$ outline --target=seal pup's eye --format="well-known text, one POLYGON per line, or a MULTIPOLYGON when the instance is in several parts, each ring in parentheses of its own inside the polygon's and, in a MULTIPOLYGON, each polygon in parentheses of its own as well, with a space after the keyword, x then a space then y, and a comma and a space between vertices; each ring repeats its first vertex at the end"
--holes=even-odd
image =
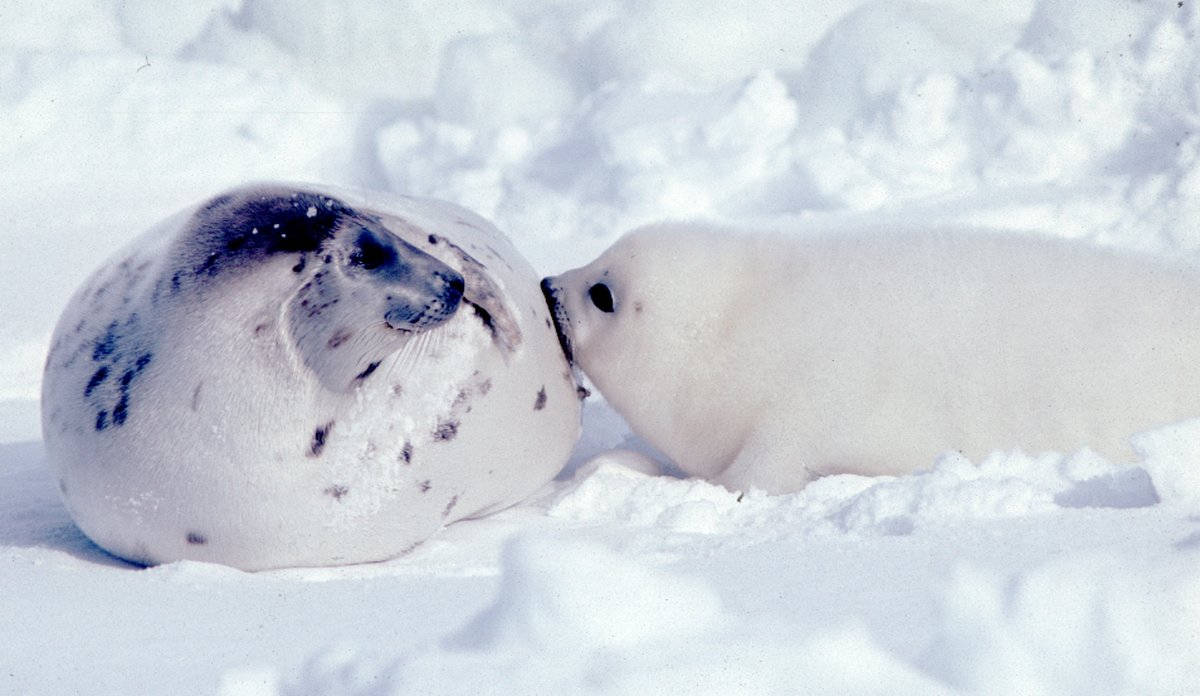
POLYGON ((605 283, 598 283, 591 286, 588 291, 589 297, 596 308, 605 313, 612 313, 614 310, 614 299, 610 289, 605 283))
POLYGON ((349 262, 366 270, 373 270, 391 264, 397 257, 396 250, 368 230, 362 229, 356 241, 356 247, 349 257, 349 262))

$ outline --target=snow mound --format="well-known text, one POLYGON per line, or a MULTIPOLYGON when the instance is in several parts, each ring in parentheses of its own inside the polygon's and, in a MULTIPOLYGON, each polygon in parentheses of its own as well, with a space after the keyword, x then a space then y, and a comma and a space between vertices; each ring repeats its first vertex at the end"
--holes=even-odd
MULTIPOLYGON (((1175 471, 1195 472, 1174 450, 1158 455, 1163 463, 1147 460, 1155 479, 1143 467, 1115 465, 1086 449, 1069 456, 1049 453, 1033 457, 1020 452, 996 453, 977 465, 955 452, 944 455, 929 469, 898 477, 829 476, 815 481, 798 493, 773 497, 755 489, 741 494, 699 479, 677 479, 631 466, 629 454, 619 450, 597 455, 547 502, 547 515, 585 524, 614 523, 686 534, 729 535, 742 543, 755 543, 785 535, 832 534, 907 535, 922 527, 943 526, 950 521, 999 519, 1043 515, 1070 508, 1127 508, 1152 506, 1160 500, 1155 488, 1159 477, 1176 476, 1175 471)), ((1164 440, 1188 442, 1168 429, 1143 436, 1161 450, 1164 440)))
POLYGON ((1079 694, 1159 694, 1195 692, 1200 686, 1200 676, 1194 666, 1200 663, 1200 608, 1194 599, 1200 595, 1200 560, 1192 554, 1189 572, 1164 572, 1155 568, 1134 570, 1127 563, 1112 557, 1080 557, 1050 564, 1011 578, 961 567, 952 579, 943 608, 939 634, 922 659, 924 667, 964 693, 1079 694))
POLYGON ((1154 482, 1155 489, 1164 502, 1184 506, 1200 512, 1200 419, 1183 422, 1137 435, 1131 441, 1131 445, 1144 462, 1145 468, 1154 482))
POLYGON ((526 645, 535 650, 560 649, 598 644, 619 650, 687 637, 711 630, 720 615, 720 603, 709 588, 695 579, 673 576, 663 571, 631 563, 603 547, 519 539, 508 546, 503 561, 503 578, 496 602, 449 643, 469 649, 493 649, 514 645, 526 645))
MULTIPOLYGON (((597 545, 521 537, 505 553, 500 592, 492 605, 459 631, 429 650, 390 659, 346 645, 333 646, 310 659, 295 679, 283 686, 281 694, 466 694, 557 693, 643 694, 694 691, 725 694, 784 693, 798 684, 815 684, 811 693, 949 693, 918 672, 880 649, 866 633, 852 626, 834 630, 795 643, 764 641, 727 620, 716 594, 702 581, 661 570, 597 545)), ((786 635, 786 625, 775 626, 786 635)))

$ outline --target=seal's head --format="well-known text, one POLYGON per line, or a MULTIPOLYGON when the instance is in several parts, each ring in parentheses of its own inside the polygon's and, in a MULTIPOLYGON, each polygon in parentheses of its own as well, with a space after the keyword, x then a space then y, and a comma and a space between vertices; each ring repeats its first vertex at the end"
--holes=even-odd
POLYGON ((190 302, 196 302, 196 295, 220 295, 230 302, 239 302, 228 291, 239 284, 231 276, 254 274, 255 295, 270 286, 278 296, 281 320, 297 355, 328 389, 345 392, 371 373, 383 358, 403 347, 415 334, 435 328, 455 314, 464 296, 464 278, 458 271, 394 233, 380 217, 356 210, 329 195, 288 189, 267 189, 219 197, 200 207, 190 225, 191 234, 180 239, 169 294, 191 293, 190 302))
MULTIPOLYGON (((663 376, 661 364, 641 379, 634 377, 641 364, 649 364, 648 357, 668 352, 678 357, 667 370, 672 371, 691 356, 703 353, 705 341, 720 339, 715 334, 726 317, 718 315, 731 303, 707 296, 727 292, 717 278, 738 269, 713 267, 714 253, 696 253, 698 233, 664 225, 639 229, 625 235, 589 265, 542 280, 542 290, 554 320, 563 351, 571 363, 582 370, 610 400, 615 394, 614 385, 633 382, 658 383, 663 376)), ((714 234, 711 242, 719 242, 719 237, 714 234)))
MULTIPOLYGON (((746 314, 763 300, 744 279, 759 272, 749 255, 739 252, 741 242, 719 229, 684 225, 657 225, 628 232, 591 264, 542 280, 542 289, 556 326, 562 348, 575 369, 582 371, 638 434, 674 459, 691 461, 689 445, 700 440, 695 432, 713 432, 754 416, 757 402, 743 413, 714 420, 712 404, 736 397, 746 385, 728 380, 746 354, 741 342, 753 340, 738 324, 746 314)), ((723 450, 714 456, 727 458, 723 450)))

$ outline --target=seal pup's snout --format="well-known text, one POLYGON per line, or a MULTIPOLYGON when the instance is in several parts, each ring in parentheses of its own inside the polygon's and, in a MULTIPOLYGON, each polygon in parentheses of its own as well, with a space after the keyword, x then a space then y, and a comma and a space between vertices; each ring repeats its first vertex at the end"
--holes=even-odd
POLYGON ((540 286, 551 316, 558 340, 565 357, 571 366, 575 365, 573 349, 566 327, 568 320, 565 309, 558 297, 559 291, 554 284, 555 277, 547 277, 542 279, 540 286))

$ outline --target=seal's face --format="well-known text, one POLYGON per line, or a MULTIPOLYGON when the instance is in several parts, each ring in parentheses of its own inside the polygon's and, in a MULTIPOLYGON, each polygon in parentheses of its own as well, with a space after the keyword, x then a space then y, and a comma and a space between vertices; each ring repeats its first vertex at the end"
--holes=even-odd
POLYGON ((256 274, 250 291, 279 292, 286 333, 301 360, 329 390, 345 391, 372 373, 384 357, 404 347, 414 335, 434 329, 452 317, 462 302, 465 282, 461 273, 393 232, 384 219, 357 211, 327 195, 290 190, 259 190, 247 196, 217 198, 198 209, 192 227, 194 233, 184 240, 172 284, 173 291, 185 288, 202 295, 241 283, 217 283, 235 274, 256 274))
POLYGON ((645 284, 654 282, 654 277, 638 272, 636 255, 629 244, 619 242, 589 265, 544 279, 541 285, 564 353, 571 364, 580 368, 603 390, 605 364, 624 362, 620 359, 610 360, 617 355, 628 355, 628 351, 638 349, 633 345, 640 342, 635 331, 645 309, 645 284))
POLYGON ((705 374, 710 368, 694 366, 709 360, 739 303, 749 300, 736 293, 729 279, 741 271, 721 261, 722 253, 711 254, 688 233, 671 227, 642 228, 624 236, 590 264, 543 280, 542 289, 552 314, 563 350, 572 364, 584 372, 612 404, 652 405, 694 388, 690 373, 705 374))

